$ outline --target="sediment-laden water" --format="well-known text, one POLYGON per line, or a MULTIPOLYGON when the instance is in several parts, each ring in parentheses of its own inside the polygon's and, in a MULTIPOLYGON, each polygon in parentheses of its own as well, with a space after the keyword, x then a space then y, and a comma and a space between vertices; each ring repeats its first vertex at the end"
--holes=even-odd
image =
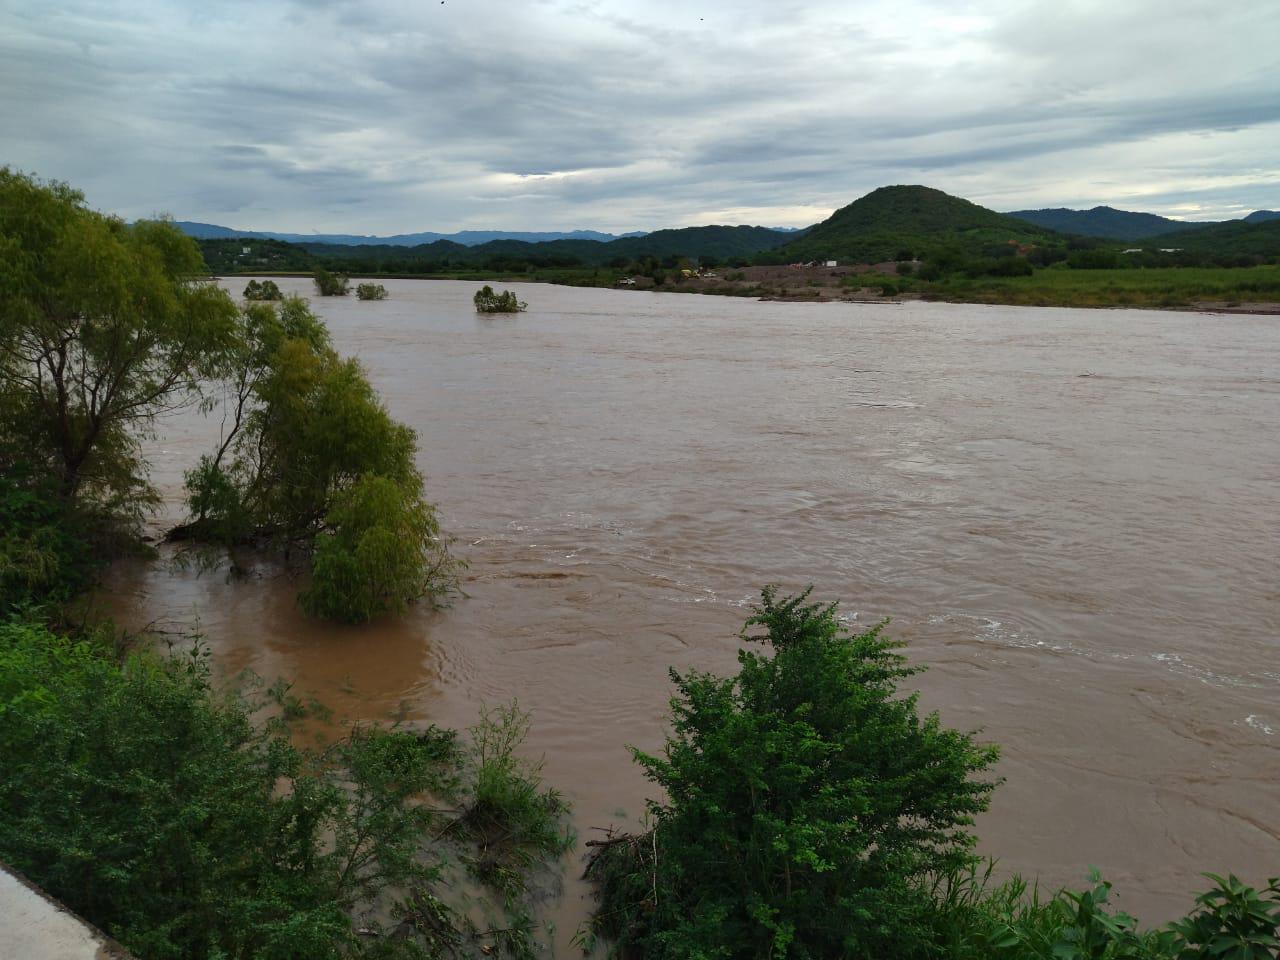
MULTIPOLYGON (((668 667, 733 671, 738 630, 762 584, 838 598, 856 625, 893 617, 891 629, 930 670, 918 679, 925 705, 1003 745, 1003 784, 979 826, 983 851, 1051 886, 1080 882, 1091 864, 1116 883, 1121 906, 1154 923, 1185 911, 1205 869, 1260 879, 1280 862, 1280 317, 941 305, 794 304, 532 285, 516 288, 529 312, 495 319, 472 312, 473 283, 389 280, 390 301, 314 300, 343 352, 359 355, 394 416, 418 430, 429 492, 469 566, 465 597, 448 608, 352 631, 307 621, 294 606, 295 585, 266 577, 238 584, 155 566, 117 570, 111 603, 128 624, 198 622, 223 667, 291 677, 348 717, 405 716, 466 726, 482 704, 517 699, 534 715, 529 751, 546 756, 545 776, 574 801, 580 833, 639 816, 647 790, 624 746, 660 746, 670 689, 668 667)), ((190 415, 163 423, 153 448, 157 480, 175 517, 181 476, 217 433, 218 421, 190 415)), ((574 863, 556 917, 562 943, 585 909, 574 863)), ((283 279, 281 287, 307 293, 309 282, 283 279)))

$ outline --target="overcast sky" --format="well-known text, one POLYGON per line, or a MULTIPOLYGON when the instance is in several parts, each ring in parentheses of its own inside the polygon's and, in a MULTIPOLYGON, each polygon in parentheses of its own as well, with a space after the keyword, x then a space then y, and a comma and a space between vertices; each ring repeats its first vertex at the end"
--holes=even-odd
POLYGON ((95 207, 132 218, 160 212, 247 229, 375 233, 473 228, 629 230, 708 223, 809 224, 881 184, 924 183, 998 209, 1106 204, 1190 219, 1219 219, 1280 205, 1280 0, 1131 0, 1028 2, 853 2, 586 2, 467 0, 0 0, 0 163, 74 183, 95 207))

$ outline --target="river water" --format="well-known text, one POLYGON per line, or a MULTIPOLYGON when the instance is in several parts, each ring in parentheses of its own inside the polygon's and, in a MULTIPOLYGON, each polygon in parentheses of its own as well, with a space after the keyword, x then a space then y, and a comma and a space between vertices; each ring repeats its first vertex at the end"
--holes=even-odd
MULTIPOLYGON (((890 630, 929 671, 918 678, 923 705, 1003 746, 1002 785, 978 826, 982 851, 1049 886, 1081 882, 1090 864, 1116 883, 1119 905, 1153 923, 1186 911, 1204 870, 1233 871, 1254 882, 1280 869, 1280 317, 927 304, 787 304, 685 295, 518 285, 529 312, 495 319, 472 312, 473 283, 389 280, 389 301, 314 300, 342 351, 360 357, 393 415, 417 429, 429 493, 469 566, 464 597, 447 609, 349 630, 308 621, 295 609, 295 584, 268 577, 237 583, 156 565, 118 570, 111 603, 125 623, 199 624, 224 668, 292 678, 346 716, 471 724, 480 706, 517 699, 533 716, 529 755, 545 755, 545 777, 574 801, 578 831, 635 821, 650 790, 625 749, 661 747, 671 667, 733 671, 740 626, 764 583, 838 599, 856 625, 892 617, 890 630)), ((168 517, 177 518, 180 477, 217 434, 218 420, 187 415, 163 423, 151 450, 168 517)), ((586 908, 574 860, 560 902, 549 908, 563 945, 586 908)), ((309 294, 309 281, 283 279, 281 287, 309 294)))

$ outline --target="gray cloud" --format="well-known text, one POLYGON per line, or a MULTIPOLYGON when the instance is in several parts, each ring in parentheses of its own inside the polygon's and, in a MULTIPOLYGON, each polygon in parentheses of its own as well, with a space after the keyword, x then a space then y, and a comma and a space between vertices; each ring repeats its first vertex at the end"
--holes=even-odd
POLYGON ((924 182, 996 207, 1113 204, 1195 218, 1226 216, 1280 203, 1279 7, 1176 0, 1136 0, 1128 4, 918 0, 860 3, 669 2, 418 2, 414 0, 58 0, 0 0, 0 129, 7 131, 0 161, 77 184, 95 205, 131 217, 161 212, 248 228, 386 233, 474 227, 635 229, 715 221, 801 225, 883 183, 924 182))

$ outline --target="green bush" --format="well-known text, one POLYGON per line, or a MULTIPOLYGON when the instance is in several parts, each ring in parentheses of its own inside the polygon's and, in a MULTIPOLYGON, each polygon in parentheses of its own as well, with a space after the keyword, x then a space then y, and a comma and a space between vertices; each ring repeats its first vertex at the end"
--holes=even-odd
POLYGON ((299 596, 303 607, 309 614, 349 623, 362 623, 386 613, 402 613, 408 602, 441 589, 440 569, 447 561, 447 555, 433 549, 440 537, 434 510, 409 485, 369 473, 335 496, 325 520, 325 531, 315 541, 310 587, 299 596))
MULTIPOLYGON (((460 897, 461 870, 484 855, 453 808, 460 798, 476 795, 468 752, 450 732, 431 727, 415 732, 359 726, 324 750, 299 749, 281 719, 257 725, 250 718, 262 705, 214 690, 203 654, 163 657, 137 653, 120 666, 87 642, 73 642, 31 625, 0 626, 0 857, 146 960, 345 960, 360 957, 406 960, 440 956, 535 955, 525 886, 508 884, 496 902, 487 894, 460 897)), ((563 837, 564 805, 533 807, 543 820, 518 828, 563 837)), ((544 869, 560 855, 563 843, 543 846, 511 869, 544 869)), ((270 691, 286 717, 299 711, 286 686, 270 691)), ((504 741, 513 752, 525 728, 519 725, 504 741)), ((505 791, 500 770, 486 790, 505 791)), ((476 737, 493 736, 482 722, 476 737)))
POLYGON ((492 287, 486 285, 474 294, 473 301, 477 312, 484 313, 514 313, 523 311, 527 309, 527 303, 518 300, 514 293, 504 290, 501 294, 495 293, 492 287))
POLYGON ((349 291, 349 278, 333 273, 322 267, 316 267, 313 279, 317 293, 322 296, 346 296, 349 291))
POLYGON ((998 753, 967 734, 944 728, 936 714, 920 717, 914 695, 898 696, 897 683, 916 673, 877 628, 854 636, 843 631, 834 605, 807 604, 807 593, 780 602, 769 588, 746 629, 761 627, 764 632, 743 637, 767 645, 773 655, 743 650, 737 677, 671 673, 678 692, 672 703, 674 729, 661 756, 635 752, 636 759, 667 799, 648 803, 653 830, 640 840, 622 838, 599 849, 588 868, 602 896, 592 931, 616 939, 619 950, 651 957, 907 957, 925 954, 933 936, 929 877, 973 863, 972 817, 986 808, 994 781, 982 777, 998 753))
POLYGON ((279 301, 283 299, 283 294, 277 284, 272 280, 259 281, 255 279, 251 279, 243 291, 243 299, 250 301, 279 301))
POLYGON ((368 283, 362 283, 357 286, 356 291, 358 299, 365 301, 374 301, 387 299, 389 293, 384 286, 380 284, 368 283))
POLYGON ((31 477, 27 470, 11 467, 0 475, 0 621, 28 608, 58 606, 89 585, 102 561, 91 542, 94 524, 75 505, 60 497, 47 477, 43 482, 31 477))

